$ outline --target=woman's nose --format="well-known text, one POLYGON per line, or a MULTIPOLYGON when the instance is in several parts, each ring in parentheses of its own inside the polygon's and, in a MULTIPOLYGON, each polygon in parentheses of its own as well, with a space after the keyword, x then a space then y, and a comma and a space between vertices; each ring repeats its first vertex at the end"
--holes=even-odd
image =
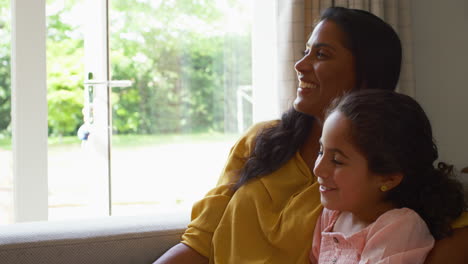
POLYGON ((295 68, 297 72, 303 72, 307 70, 306 65, 307 65, 306 60, 307 62, 307 56, 309 55, 306 55, 303 57, 295 63, 295 68))

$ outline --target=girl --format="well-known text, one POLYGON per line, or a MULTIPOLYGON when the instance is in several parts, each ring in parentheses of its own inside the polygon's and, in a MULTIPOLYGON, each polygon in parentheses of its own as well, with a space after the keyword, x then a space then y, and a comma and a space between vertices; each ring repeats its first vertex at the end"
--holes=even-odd
POLYGON ((352 93, 337 101, 328 113, 322 132, 319 155, 315 163, 314 173, 318 178, 321 202, 325 208, 316 225, 310 258, 312 263, 404 263, 413 264, 422 263, 434 244, 434 238, 440 239, 450 234, 452 221, 461 215, 466 207, 460 183, 448 177, 449 171, 442 162, 437 169, 432 166, 438 156, 437 148, 433 141, 431 126, 423 110, 415 100, 408 96, 389 91, 377 90, 365 90, 352 93))

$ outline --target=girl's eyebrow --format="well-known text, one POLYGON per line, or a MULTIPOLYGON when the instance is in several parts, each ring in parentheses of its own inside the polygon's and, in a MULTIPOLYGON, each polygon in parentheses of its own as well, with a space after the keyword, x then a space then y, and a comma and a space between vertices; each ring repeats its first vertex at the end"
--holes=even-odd
MULTIPOLYGON (((347 159, 348 159, 350 158, 346 155, 345 155, 343 151, 338 148, 325 148, 328 151, 332 152, 336 152, 343 156, 347 159)), ((323 145, 321 139, 319 141, 320 147, 322 147, 323 149, 323 145)))

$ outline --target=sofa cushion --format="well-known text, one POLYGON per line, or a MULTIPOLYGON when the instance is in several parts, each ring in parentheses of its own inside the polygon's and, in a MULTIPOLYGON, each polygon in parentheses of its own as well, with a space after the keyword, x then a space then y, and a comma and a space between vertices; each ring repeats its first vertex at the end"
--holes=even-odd
POLYGON ((190 219, 188 212, 179 212, 177 213, 127 217, 119 216, 82 220, 21 223, 0 227, 0 263, 17 263, 26 264, 33 263, 37 264, 44 263, 50 264, 59 263, 75 264, 92 263, 151 263, 171 247, 179 242, 180 238, 190 219))

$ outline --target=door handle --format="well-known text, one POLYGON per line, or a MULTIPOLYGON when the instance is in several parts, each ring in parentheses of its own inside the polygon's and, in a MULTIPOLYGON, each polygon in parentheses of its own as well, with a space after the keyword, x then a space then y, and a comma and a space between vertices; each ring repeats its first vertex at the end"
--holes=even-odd
POLYGON ((103 81, 97 80, 89 80, 84 82, 85 85, 106 85, 110 87, 129 87, 132 85, 132 81, 128 80, 113 80, 109 81, 101 80, 103 81))

